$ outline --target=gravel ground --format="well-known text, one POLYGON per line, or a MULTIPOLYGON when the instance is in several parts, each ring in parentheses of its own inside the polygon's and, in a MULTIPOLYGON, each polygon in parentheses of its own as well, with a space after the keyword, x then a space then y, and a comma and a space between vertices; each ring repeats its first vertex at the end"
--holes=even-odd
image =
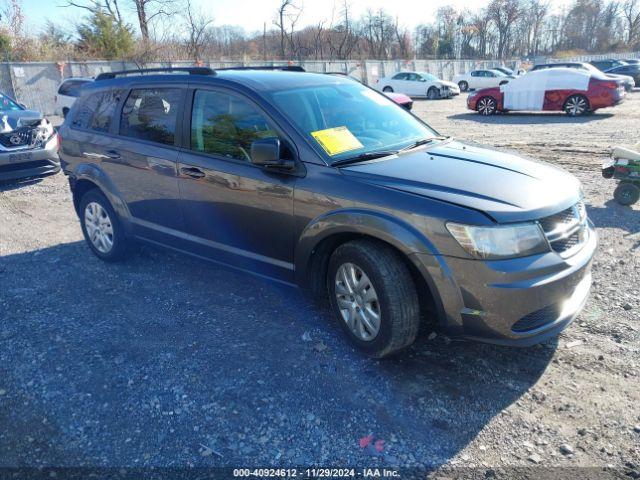
POLYGON ((564 478, 576 471, 581 478, 597 473, 621 478, 640 477, 640 408, 639 368, 640 206, 625 209, 612 202, 613 181, 600 178, 599 166, 613 144, 634 144, 640 137, 640 92, 633 92, 622 105, 576 120, 560 114, 510 114, 484 118, 466 111, 464 95, 452 100, 416 102, 414 111, 442 133, 553 162, 576 174, 584 184, 588 212, 598 228, 600 246, 594 266, 595 287, 583 314, 557 339, 536 347, 518 349, 454 341, 427 331, 407 353, 387 361, 370 361, 352 349, 324 309, 309 304, 298 291, 159 249, 145 248, 125 264, 102 264, 84 244, 64 176, 58 175, 35 182, 0 186, 0 466, 182 467, 289 466, 419 467, 471 476, 516 475, 537 477, 554 472, 564 478))

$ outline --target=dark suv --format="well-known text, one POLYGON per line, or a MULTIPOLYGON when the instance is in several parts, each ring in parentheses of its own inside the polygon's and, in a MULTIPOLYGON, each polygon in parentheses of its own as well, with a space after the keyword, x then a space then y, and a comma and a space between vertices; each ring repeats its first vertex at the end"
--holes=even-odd
POLYGON ((378 92, 350 80, 327 75, 286 71, 242 70, 213 71, 195 68, 169 74, 121 72, 102 76, 85 87, 60 131, 62 138, 61 157, 87 243, 97 257, 109 261, 123 258, 132 239, 161 245, 284 282, 302 286, 329 297, 334 315, 352 341, 372 356, 381 357, 413 343, 422 318, 437 323, 451 335, 510 345, 530 345, 557 334, 573 320, 587 299, 591 281, 590 269, 597 238, 585 212, 579 181, 558 168, 509 154, 463 144, 441 135, 378 92))

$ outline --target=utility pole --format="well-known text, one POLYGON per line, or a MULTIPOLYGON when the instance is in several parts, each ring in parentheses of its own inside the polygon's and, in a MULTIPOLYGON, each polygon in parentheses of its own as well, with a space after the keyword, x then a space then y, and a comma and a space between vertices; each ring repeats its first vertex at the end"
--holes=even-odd
POLYGON ((266 43, 266 22, 264 22, 263 31, 263 59, 266 63, 267 58, 266 43))

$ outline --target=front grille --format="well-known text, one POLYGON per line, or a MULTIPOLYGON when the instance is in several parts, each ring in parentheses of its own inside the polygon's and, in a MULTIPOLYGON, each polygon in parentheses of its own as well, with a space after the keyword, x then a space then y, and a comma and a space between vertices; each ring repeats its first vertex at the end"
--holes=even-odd
POLYGON ((49 166, 53 166, 52 162, 48 160, 41 160, 35 161, 16 163, 8 164, 0 164, 0 173, 5 173, 14 171, 27 170, 45 167, 49 166))
POLYGON ((547 238, 552 249, 559 254, 567 255, 576 250, 587 240, 588 236, 587 219, 586 210, 583 202, 579 202, 573 206, 556 214, 540 219, 539 222, 547 238))
POLYGON ((35 132, 33 128, 25 128, 21 129, 18 129, 11 132, 5 133, 0 134, 0 142, 4 147, 11 148, 29 146, 35 138, 35 132))
POLYGON ((511 330, 516 333, 523 333, 538 328, 554 321, 560 316, 560 310, 559 305, 555 304, 543 308, 524 316, 511 326, 511 330))

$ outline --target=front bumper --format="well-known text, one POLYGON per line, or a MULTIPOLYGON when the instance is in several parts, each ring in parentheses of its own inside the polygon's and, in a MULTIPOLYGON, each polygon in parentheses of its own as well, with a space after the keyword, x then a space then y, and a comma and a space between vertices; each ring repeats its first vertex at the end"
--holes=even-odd
POLYGON ((60 162, 57 151, 58 147, 57 134, 54 134, 46 143, 43 147, 37 148, 28 148, 8 150, 0 150, 0 181, 8 181, 54 174, 60 171, 60 162))
POLYGON ((597 236, 593 227, 588 225, 589 236, 580 250, 566 259, 554 252, 523 258, 494 261, 485 261, 448 257, 439 257, 440 264, 436 269, 432 255, 414 254, 434 283, 431 287, 439 305, 442 325, 449 335, 503 345, 526 346, 538 343, 556 335, 572 322, 579 313, 587 300, 591 281, 591 265, 597 244, 597 236))

